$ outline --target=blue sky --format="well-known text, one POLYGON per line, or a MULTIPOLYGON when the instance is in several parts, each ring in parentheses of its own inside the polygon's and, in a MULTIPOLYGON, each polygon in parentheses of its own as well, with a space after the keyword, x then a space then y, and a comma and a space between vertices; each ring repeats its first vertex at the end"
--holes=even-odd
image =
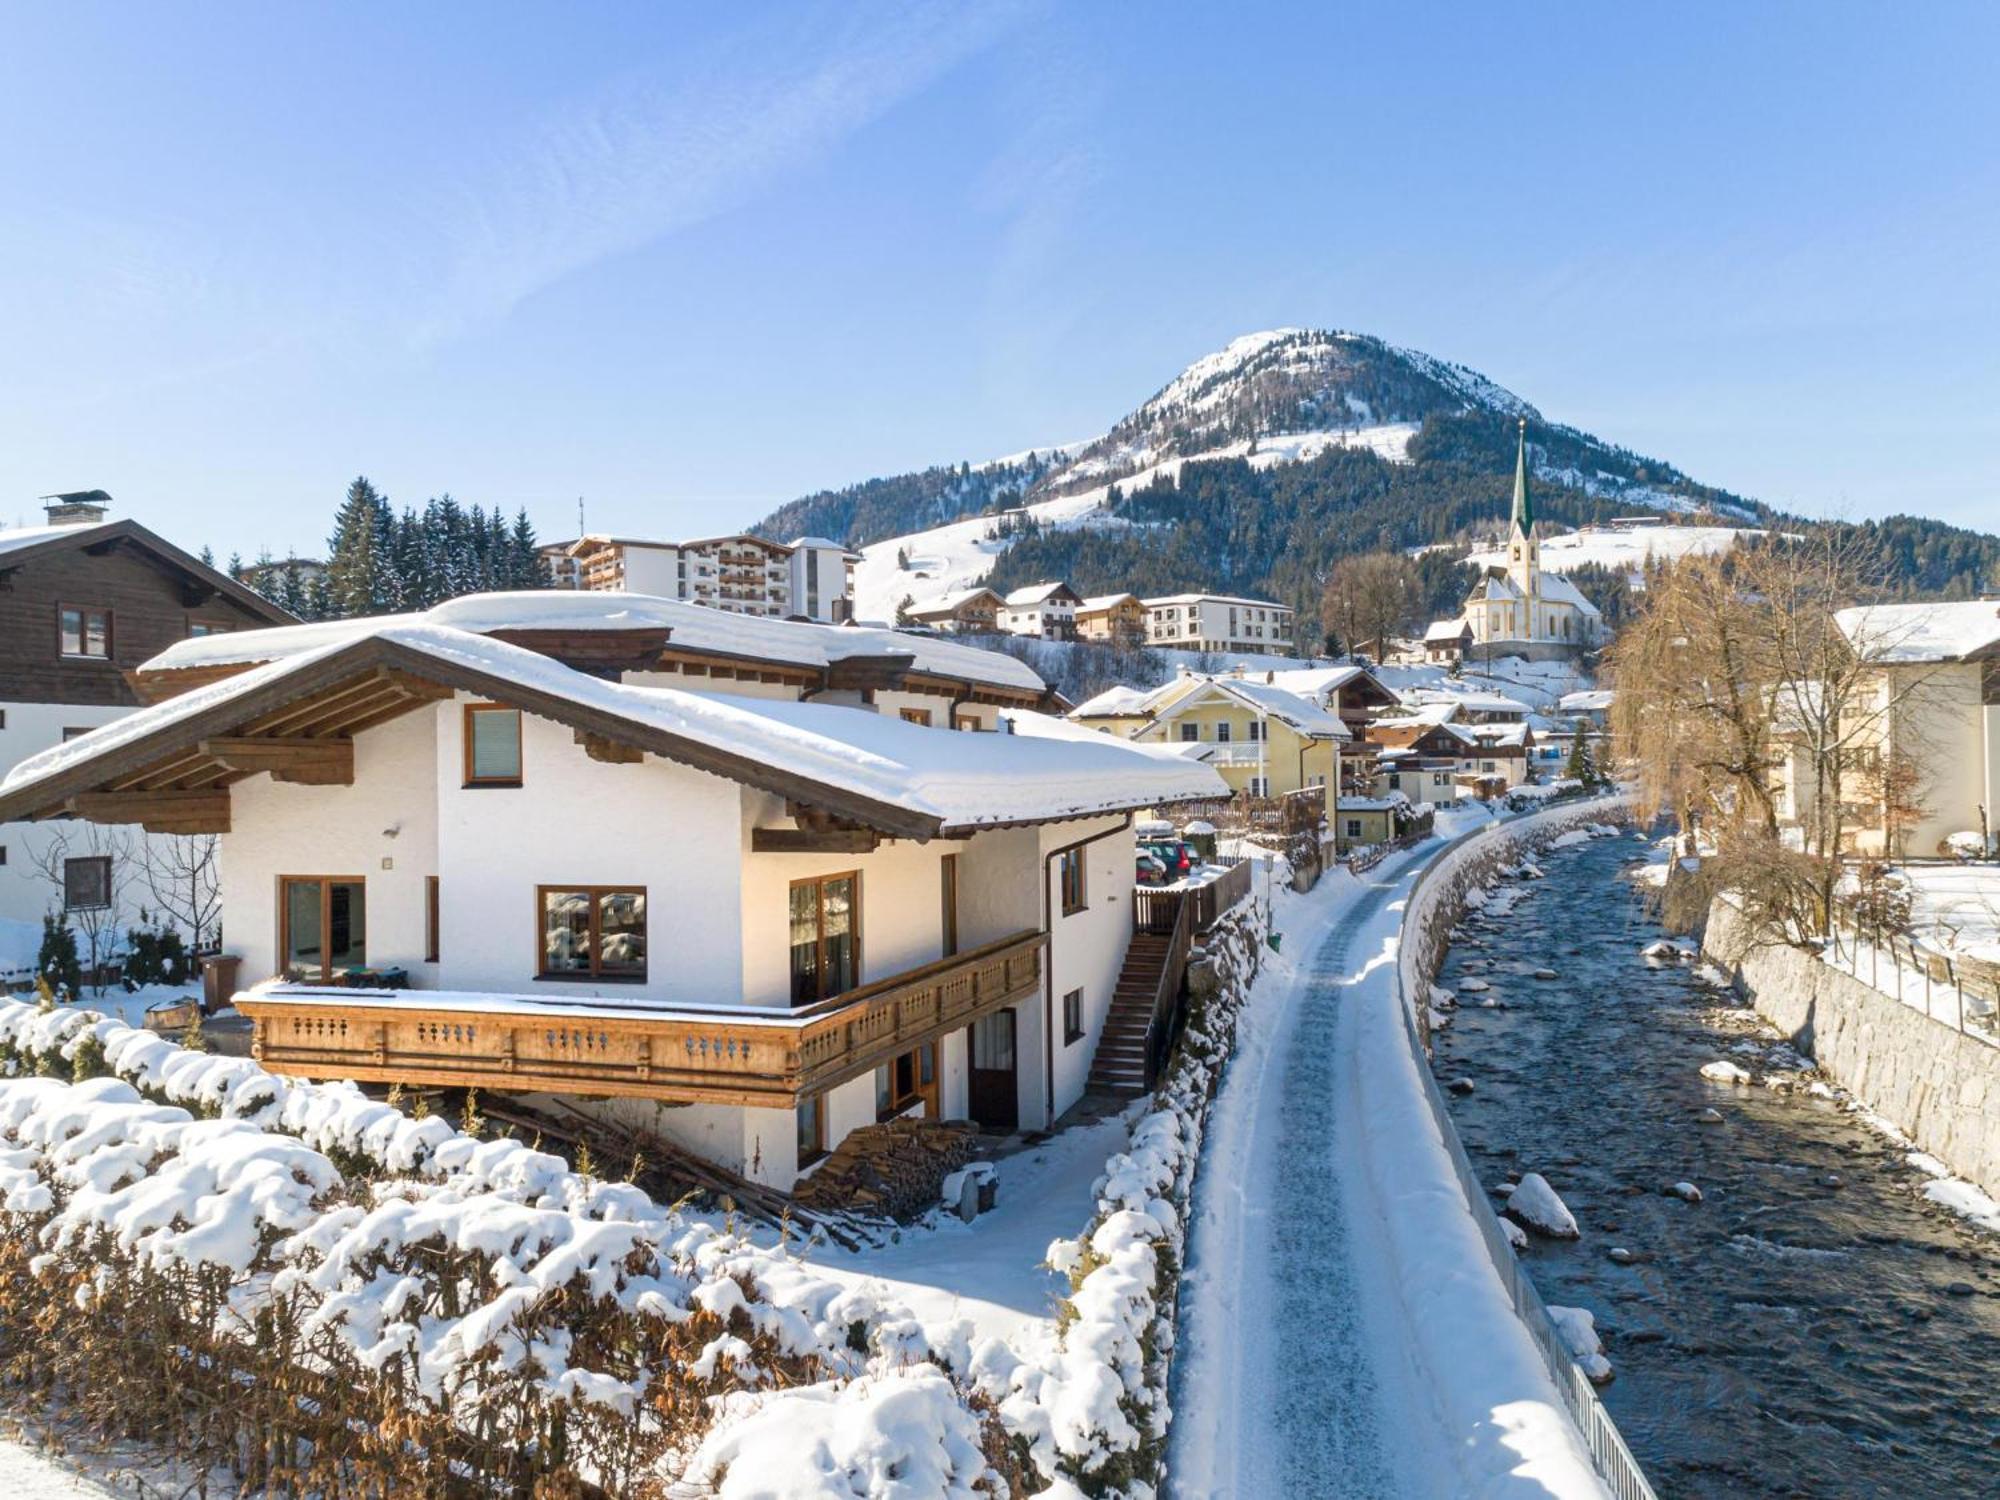
POLYGON ((1699 478, 1815 515, 1914 511, 2000 528, 2000 6, 981 5, 977 6, 92 5, 9 6, 0 58, 0 524, 32 517, 38 493, 96 485, 170 537, 227 551, 318 549, 345 481, 365 471, 399 503, 438 494, 529 511, 546 536, 571 531, 580 494, 592 526, 673 535, 740 525, 807 489, 1094 434, 1197 356, 1248 330, 1291 324, 1355 328, 1474 366, 1563 420, 1678 464, 1699 478))

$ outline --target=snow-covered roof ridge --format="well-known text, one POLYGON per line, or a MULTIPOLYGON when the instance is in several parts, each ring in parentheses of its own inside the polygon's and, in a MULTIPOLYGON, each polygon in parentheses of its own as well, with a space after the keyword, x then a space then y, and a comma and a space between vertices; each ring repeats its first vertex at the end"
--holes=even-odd
POLYGON ((2000 600, 1991 599, 1929 602, 1860 606, 1840 611, 1835 619, 1857 652, 1872 659, 1895 663, 1939 662, 1965 658, 2000 646, 2000 600))
POLYGON ((612 717, 635 729, 654 752, 766 789, 800 781, 872 807, 900 810, 940 831, 1061 820, 1227 793, 1218 776, 1207 768, 1145 755, 1108 737, 1071 743, 939 730, 859 708, 709 694, 612 682, 572 669, 548 656, 467 630, 426 620, 398 620, 358 638, 331 640, 168 699, 23 761, 0 780, 0 798, 15 798, 116 751, 156 742, 164 751, 226 713, 232 700, 258 695, 318 664, 332 669, 347 652, 360 668, 370 647, 389 649, 396 663, 450 685, 476 687, 558 721, 569 708, 612 717))
POLYGON ((880 628, 841 626, 740 615, 683 601, 613 591, 539 590, 466 595, 419 613, 351 619, 198 637, 177 642, 144 664, 141 671, 158 672, 266 661, 333 642, 359 639, 388 626, 427 623, 483 634, 509 630, 615 630, 657 626, 670 628, 673 647, 820 668, 857 656, 908 655, 914 671, 1037 692, 1045 686, 1037 673, 1015 658, 944 640, 880 628))

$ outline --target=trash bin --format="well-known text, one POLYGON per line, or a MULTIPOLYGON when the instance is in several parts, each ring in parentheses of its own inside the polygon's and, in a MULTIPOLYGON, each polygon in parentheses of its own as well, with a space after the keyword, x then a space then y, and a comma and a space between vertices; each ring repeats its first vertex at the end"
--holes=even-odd
POLYGON ((1272 951, 1277 952, 1281 951, 1282 933, 1273 931, 1268 934, 1267 942, 1272 951))
POLYGON ((205 1013, 212 1014, 230 1003, 238 987, 238 977, 241 961, 240 955, 220 953, 206 956, 201 959, 202 984, 202 1008, 205 1013))

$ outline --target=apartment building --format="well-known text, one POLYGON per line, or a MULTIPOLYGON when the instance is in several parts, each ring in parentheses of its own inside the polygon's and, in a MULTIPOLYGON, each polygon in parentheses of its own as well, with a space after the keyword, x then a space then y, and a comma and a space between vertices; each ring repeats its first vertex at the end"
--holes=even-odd
POLYGON ((598 591, 620 591, 681 600, 739 614, 770 618, 800 618, 826 623, 845 623, 853 617, 853 568, 861 558, 839 543, 822 537, 801 537, 785 544, 745 533, 677 542, 594 535, 542 549, 555 586, 598 591))
POLYGON ((1235 651, 1281 654, 1292 654, 1296 611, 1271 601, 1191 593, 1142 600, 1147 616, 1146 642, 1159 647, 1216 652, 1235 651))

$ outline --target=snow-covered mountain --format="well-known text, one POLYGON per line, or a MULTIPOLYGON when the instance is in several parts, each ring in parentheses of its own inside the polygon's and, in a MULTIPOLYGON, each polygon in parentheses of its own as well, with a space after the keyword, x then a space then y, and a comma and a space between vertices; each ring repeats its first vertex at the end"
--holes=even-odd
MULTIPOLYGON (((1528 401, 1470 369, 1363 334, 1280 328, 1244 336, 1193 363, 1099 437, 974 464, 957 464, 807 496, 780 509, 755 528, 769 535, 827 534, 860 546, 864 559, 857 576, 857 611, 863 618, 889 619, 905 599, 921 604, 982 581, 1023 537, 1089 531, 1096 549, 1145 546, 1141 533, 1177 522, 1134 514, 1133 496, 1176 489, 1188 464, 1235 465, 1202 477, 1209 489, 1217 479, 1317 463, 1326 472, 1328 505, 1339 508, 1340 486, 1369 488, 1352 466, 1320 463, 1337 450, 1354 450, 1404 473, 1394 484, 1411 513, 1477 487, 1482 498, 1460 510, 1503 512, 1516 419, 1526 419, 1536 469, 1552 492, 1574 498, 1575 520, 1600 519, 1617 510, 1718 511, 1749 519, 1759 512, 1745 501, 1696 484, 1678 471, 1547 420, 1528 401)), ((1246 587, 1255 576, 1238 567, 1233 575, 1186 579, 1187 586, 1246 587)), ((1355 541, 1380 546, 1378 520, 1359 516, 1355 541)), ((1403 546, 1446 540, 1448 532, 1397 537, 1403 546)))

